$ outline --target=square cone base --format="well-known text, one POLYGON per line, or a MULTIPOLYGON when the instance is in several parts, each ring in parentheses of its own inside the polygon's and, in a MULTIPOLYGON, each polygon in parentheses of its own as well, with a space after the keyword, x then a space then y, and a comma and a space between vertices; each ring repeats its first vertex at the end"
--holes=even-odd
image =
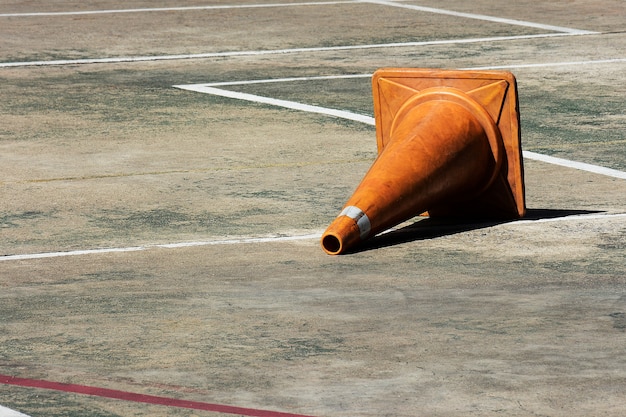
POLYGON ((389 68, 376 71, 372 80, 377 143, 379 155, 390 140, 393 122, 401 107, 412 97, 424 90, 444 87, 457 89, 469 96, 477 102, 488 112, 500 133, 504 147, 504 159, 497 176, 489 188, 469 201, 449 201, 438 203, 428 209, 428 215, 435 217, 466 217, 510 219, 522 217, 526 212, 517 89, 516 80, 512 73, 501 71, 480 71, 398 68, 389 68))

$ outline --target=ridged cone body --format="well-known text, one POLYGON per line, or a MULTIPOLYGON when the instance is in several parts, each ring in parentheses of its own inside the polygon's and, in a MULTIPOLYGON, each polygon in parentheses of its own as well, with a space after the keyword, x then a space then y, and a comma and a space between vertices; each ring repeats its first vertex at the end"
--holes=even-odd
POLYGON ((474 71, 398 68, 377 70, 372 79, 377 140, 379 155, 342 211, 322 236, 321 244, 324 251, 333 255, 346 252, 364 240, 426 211, 429 216, 511 219, 522 217, 526 211, 516 79, 511 73, 502 71, 474 71))
POLYGON ((382 151, 356 190, 345 206, 359 208, 369 220, 369 230, 366 237, 354 218, 342 214, 330 225, 322 237, 322 247, 328 254, 338 254, 344 252, 363 240, 424 212, 434 204, 459 204, 478 194, 488 185, 496 165, 487 136, 481 124, 473 114, 458 103, 442 100, 432 100, 421 104, 409 110, 404 118, 395 127, 392 138, 382 151))

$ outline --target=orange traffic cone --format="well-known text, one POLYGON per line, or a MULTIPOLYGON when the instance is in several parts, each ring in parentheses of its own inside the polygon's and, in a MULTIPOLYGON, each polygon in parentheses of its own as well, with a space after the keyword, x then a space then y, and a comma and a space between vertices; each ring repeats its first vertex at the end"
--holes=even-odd
POLYGON ((525 208, 516 83, 512 73, 496 71, 454 71, 419 69, 382 69, 373 75, 374 106, 378 147, 378 157, 339 215, 322 236, 321 244, 325 252, 333 255, 343 253, 364 240, 415 216, 427 212, 431 216, 518 218, 524 216, 525 208))

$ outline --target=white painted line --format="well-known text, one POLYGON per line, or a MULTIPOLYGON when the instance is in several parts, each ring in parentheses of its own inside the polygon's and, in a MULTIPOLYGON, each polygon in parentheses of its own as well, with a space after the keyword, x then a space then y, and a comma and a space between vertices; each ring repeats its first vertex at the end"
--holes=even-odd
POLYGON ((528 151, 523 151, 524 158, 530 159, 552 164, 589 172, 607 176, 622 179, 626 179, 626 172, 600 166, 574 161, 564 159, 528 151))
POLYGON ((155 244, 140 246, 113 248, 106 248, 82 250, 49 252, 29 254, 9 255, 0 256, 0 261, 6 261, 29 260, 62 257, 87 255, 117 253, 144 251, 154 249, 170 249, 190 247, 220 245, 244 244, 259 243, 284 242, 315 239, 319 238, 323 232, 311 232, 307 234, 287 236, 281 235, 266 237, 244 237, 227 239, 184 242, 164 244, 155 244))
POLYGON ((303 235, 284 236, 286 235, 267 237, 247 237, 208 241, 186 242, 167 244, 156 245, 153 247, 164 248, 179 248, 200 246, 217 245, 245 244, 256 243, 286 242, 295 241, 317 239, 321 237, 322 231, 317 232, 313 232, 303 235))
POLYGON ((593 34, 597 34, 598 32, 569 28, 513 19, 502 18, 478 14, 459 12, 443 9, 433 8, 382 0, 360 0, 366 3, 377 4, 387 6, 398 7, 413 10, 432 13, 447 15, 458 17, 473 19, 519 26, 530 27, 545 30, 551 30, 565 33, 582 35, 593 34))
POLYGON ((220 96, 230 98, 270 105, 306 112, 326 115, 373 125, 375 121, 373 117, 358 114, 346 111, 333 109, 317 106, 304 104, 296 102, 237 92, 210 87, 202 84, 194 85, 179 85, 174 87, 181 89, 220 96))
MULTIPOLYGON (((0 256, 0 262, 5 261, 21 261, 74 256, 131 252, 154 250, 155 249, 173 249, 204 246, 211 246, 262 243, 289 242, 308 240, 317 240, 321 238, 323 231, 311 231, 306 234, 300 235, 281 235, 266 237, 242 237, 226 239, 196 241, 172 243, 168 244, 155 244, 142 246, 96 249, 86 250, 66 251, 0 256)), ((518 220, 499 224, 498 227, 503 227, 548 222, 558 222, 571 221, 575 222, 626 218, 626 213, 614 213, 608 214, 571 215, 562 217, 530 220, 518 220)), ((392 231, 396 229, 389 229, 392 231)), ((382 233, 388 233, 388 231, 382 233)))
POLYGON ((569 36, 574 35, 567 33, 549 33, 547 34, 525 35, 445 40, 377 44, 355 45, 324 47, 297 48, 270 50, 234 51, 188 54, 118 57, 102 58, 92 58, 61 60, 12 62, 0 62, 0 68, 39 66, 49 66, 99 64, 145 62, 158 61, 181 60, 257 56, 290 54, 339 51, 384 48, 399 48, 438 45, 466 44, 473 43, 491 42, 569 36))
POLYGON ((249 80, 237 81, 219 82, 203 84, 197 84, 202 85, 209 87, 232 86, 258 84, 270 83, 293 82, 305 81, 326 80, 344 79, 363 78, 368 78, 372 76, 372 74, 345 74, 341 75, 316 76, 300 77, 278 78, 267 79, 249 80))
POLYGON ((308 6, 364 3, 403 8, 422 12, 440 14, 464 18, 475 19, 497 23, 521 26, 572 34, 595 34, 599 32, 576 29, 513 19, 502 18, 478 14, 459 12, 443 9, 427 7, 382 0, 336 0, 338 1, 317 2, 274 3, 258 4, 220 5, 173 7, 118 9, 75 11, 43 12, 8 13, 0 13, 0 18, 13 17, 29 17, 91 15, 100 14, 136 13, 157 12, 212 10, 255 8, 266 8, 308 6))
POLYGON ((120 252, 127 252, 142 251, 148 248, 140 245, 135 247, 115 248, 89 249, 85 250, 50 252, 19 255, 10 255, 0 256, 0 261, 17 260, 21 260, 38 259, 60 257, 73 256, 97 254, 120 252))
POLYGON ((285 7, 306 6, 329 5, 356 3, 361 3, 357 0, 340 0, 340 1, 279 3, 246 4, 232 5, 219 5, 197 6, 175 7, 145 8, 121 9, 75 11, 43 12, 11 13, 6 13, 0 14, 0 18, 7 17, 39 17, 84 15, 107 14, 132 13, 159 12, 186 11, 209 10, 239 9, 252 8, 268 8, 285 7))
MULTIPOLYGON (((342 118, 374 126, 376 121, 373 117, 340 110, 311 105, 250 94, 230 91, 213 87, 214 86, 229 86, 268 83, 299 81, 341 79, 370 77, 372 74, 357 74, 353 75, 321 76, 317 77, 301 77, 243 81, 218 83, 183 85, 176 85, 172 87, 181 89, 247 101, 277 106, 302 111, 342 118)), ((600 166, 549 156, 528 151, 523 151, 524 158, 534 160, 616 178, 626 179, 626 172, 600 166)), ((584 61, 584 64, 626 62, 626 59, 612 59, 610 60, 584 61)), ((570 62, 568 63, 559 63, 535 64, 544 66, 565 65, 581 65, 583 62, 570 62)), ((494 67, 483 67, 480 69, 494 69, 494 67)))
MULTIPOLYGON (((234 86, 258 84, 307 81, 347 79, 362 78, 371 78, 373 73, 366 73, 364 74, 347 74, 318 76, 296 77, 277 78, 220 82, 197 84, 209 87, 234 86)), ((577 61, 569 61, 525 64, 515 64, 491 66, 472 67, 460 68, 464 70, 487 70, 510 69, 536 68, 547 67, 570 66, 578 66, 603 64, 626 63, 626 58, 612 58, 608 59, 577 61)), ((178 86, 179 89, 185 86, 178 86)))
POLYGON ((8 408, 0 405, 0 417, 30 417, 27 415, 8 408))
POLYGON ((555 67, 562 66, 570 66, 574 65, 579 66, 601 64, 626 63, 626 58, 612 58, 610 59, 575 61, 544 63, 520 64, 515 64, 491 66, 463 68, 469 70, 489 70, 512 69, 535 68, 555 67))
POLYGON ((626 218, 626 213, 616 213, 612 214, 593 214, 571 215, 560 217, 550 218, 530 219, 526 219, 518 220, 514 222, 510 223, 505 223, 502 225, 510 224, 515 225, 522 224, 520 225, 539 223, 561 222, 568 221, 588 221, 609 219, 613 219, 626 218))

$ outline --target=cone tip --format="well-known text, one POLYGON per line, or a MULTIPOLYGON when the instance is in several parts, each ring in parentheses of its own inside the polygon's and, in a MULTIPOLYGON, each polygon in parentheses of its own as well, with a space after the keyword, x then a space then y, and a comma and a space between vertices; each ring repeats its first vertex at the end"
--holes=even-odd
POLYGON ((342 252, 342 243, 340 239, 336 236, 332 234, 326 234, 322 236, 321 243, 323 249, 327 254, 332 255, 336 255, 342 252))
POLYGON ((321 240, 321 245, 324 251, 330 255, 338 255, 348 250, 360 242, 369 232, 370 228, 367 216, 359 210, 350 206, 345 208, 342 212, 331 224, 323 234, 321 240), (354 212, 358 210, 363 215, 355 216, 354 212), (367 220, 367 224, 365 226, 363 218, 367 220), (366 229, 367 233, 363 234, 366 229))

